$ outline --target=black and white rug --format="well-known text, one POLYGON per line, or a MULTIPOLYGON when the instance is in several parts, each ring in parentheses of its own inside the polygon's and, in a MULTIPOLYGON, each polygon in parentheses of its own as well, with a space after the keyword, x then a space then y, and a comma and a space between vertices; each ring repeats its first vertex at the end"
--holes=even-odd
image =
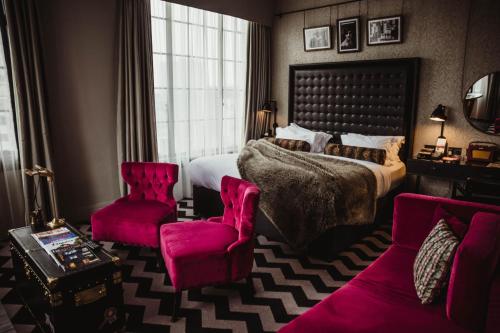
MULTIPOLYGON (((157 272, 156 266, 156 254, 148 249, 139 248, 104 242, 104 247, 120 256, 123 261, 124 287, 127 318, 126 332, 274 332, 342 286, 376 259, 391 243, 390 226, 382 226, 371 234, 340 254, 330 263, 307 257, 298 256, 285 244, 272 241, 261 235, 257 237, 254 266, 251 274, 255 289, 255 295, 250 295, 244 281, 224 286, 208 287, 183 293, 182 306, 179 320, 175 323, 170 323, 173 289, 164 273, 157 272)), ((28 311, 22 304, 14 289, 14 279, 9 249, 5 242, 0 249, 0 298, 17 332, 39 332, 28 311)), ((179 201, 179 220, 189 220, 194 219, 191 200, 179 201)), ((90 225, 81 226, 83 232, 90 234, 90 225)))

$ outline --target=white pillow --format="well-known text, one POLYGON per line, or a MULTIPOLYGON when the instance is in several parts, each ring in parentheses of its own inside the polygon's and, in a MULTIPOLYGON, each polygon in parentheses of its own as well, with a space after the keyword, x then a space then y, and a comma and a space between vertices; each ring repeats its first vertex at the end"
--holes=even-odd
POLYGON ((314 144, 312 145, 311 152, 322 153, 323 153, 325 147, 328 142, 333 136, 327 133, 321 132, 319 131, 317 132, 306 129, 294 123, 290 123, 290 127, 298 133, 300 133, 306 135, 310 135, 314 136, 314 144))
POLYGON ((386 149, 386 160, 385 165, 389 166, 397 162, 401 162, 398 155, 402 144, 404 143, 405 137, 403 136, 369 136, 353 133, 349 133, 341 136, 342 144, 346 145, 382 149, 386 149))

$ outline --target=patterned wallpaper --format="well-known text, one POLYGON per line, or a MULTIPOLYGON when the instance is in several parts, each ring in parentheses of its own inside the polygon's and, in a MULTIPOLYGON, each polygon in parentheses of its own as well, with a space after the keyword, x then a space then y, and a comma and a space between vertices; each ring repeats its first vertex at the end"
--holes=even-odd
MULTIPOLYGON (((495 13, 500 13, 500 0, 473 0, 472 4, 468 1, 444 0, 366 0, 336 7, 316 10, 306 12, 305 21, 303 12, 274 18, 273 26, 273 98, 277 100, 279 110, 277 119, 280 125, 286 125, 288 110, 288 65, 294 64, 413 57, 421 57, 420 86, 414 144, 414 154, 425 144, 435 144, 441 125, 428 119, 437 104, 447 105, 449 119, 446 123, 445 134, 451 147, 465 147, 471 140, 491 141, 500 144, 500 137, 483 134, 472 127, 463 116, 462 97, 468 87, 474 80, 491 71, 500 70, 500 21, 495 13), (356 16, 361 15, 361 38, 362 52, 356 53, 338 54, 336 47, 331 50, 311 52, 303 52, 303 31, 304 23, 308 27, 335 23, 336 19, 356 16), (397 15, 404 14, 404 43, 380 46, 366 46, 366 18, 370 18, 397 15), (470 25, 466 48, 467 23, 469 16, 469 8, 471 8, 470 25), (465 55, 464 83, 462 88, 462 77, 465 55)), ((330 4, 336 1, 328 0, 277 0, 275 12, 285 11, 330 4)), ((450 189, 443 185, 426 189, 429 193, 446 195, 450 189)))

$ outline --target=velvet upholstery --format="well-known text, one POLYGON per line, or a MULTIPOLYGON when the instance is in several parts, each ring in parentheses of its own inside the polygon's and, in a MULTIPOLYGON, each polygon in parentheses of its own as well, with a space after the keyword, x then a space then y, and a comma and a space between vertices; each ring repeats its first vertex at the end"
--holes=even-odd
MULTIPOLYGON (((422 305, 416 293, 413 281, 413 265, 420 246, 435 224, 433 220, 436 208, 440 205, 447 211, 464 221, 470 221, 478 211, 494 213, 490 214, 479 213, 475 217, 464 240, 464 245, 470 232, 475 233, 485 229, 492 230, 490 226, 481 226, 477 231, 474 225, 482 224, 486 217, 497 220, 500 218, 500 207, 414 194, 400 194, 395 200, 393 227, 393 243, 384 254, 347 284, 281 329, 282 333, 296 332, 389 333, 403 332, 408 333, 454 333, 477 332, 459 322, 448 319, 446 313, 447 299, 432 305, 422 305)), ((494 282, 483 280, 484 288, 489 295, 485 301, 489 303, 487 309, 468 309, 478 312, 477 316, 481 317, 483 326, 485 321, 487 326, 486 333, 500 332, 500 321, 497 317, 500 312, 500 296, 495 294, 500 288, 499 262, 497 258, 494 282)), ((492 263, 496 258, 490 258, 492 263)))
POLYGON ((254 244, 253 239, 254 227, 260 191, 255 185, 246 181, 224 175, 221 185, 221 195, 224 206, 224 213, 222 217, 212 218, 206 221, 181 222, 166 224, 161 227, 161 251, 173 286, 176 291, 239 280, 248 276, 252 269, 254 244))
POLYGON ((467 328, 480 331, 484 328, 491 282, 494 278, 494 274, 498 265, 500 254, 500 215, 479 212, 475 214, 471 222, 470 228, 463 241, 458 248, 452 268, 447 298, 447 317, 467 328))
POLYGON ((176 202, 173 196, 173 187, 178 179, 178 166, 174 164, 142 162, 124 162, 121 166, 122 177, 130 187, 130 194, 97 211, 91 216, 92 232, 92 239, 99 241, 110 241, 128 244, 155 248, 159 248, 159 230, 161 224, 177 220, 176 202))

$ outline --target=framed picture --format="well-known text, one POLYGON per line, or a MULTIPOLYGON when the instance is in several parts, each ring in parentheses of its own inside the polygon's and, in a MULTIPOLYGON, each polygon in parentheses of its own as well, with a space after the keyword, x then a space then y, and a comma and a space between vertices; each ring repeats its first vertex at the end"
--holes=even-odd
POLYGON ((400 43, 402 42, 403 26, 402 22, 403 18, 402 16, 394 16, 390 17, 386 17, 371 19, 368 20, 367 25, 367 45, 376 45, 387 44, 400 43))
POLYGON ((304 28, 304 51, 312 51, 330 49, 332 48, 331 31, 331 26, 327 25, 328 26, 321 26, 308 28, 304 28))
POLYGON ((350 18, 341 19, 337 20, 337 49, 338 53, 359 52, 360 50, 360 31, 359 27, 360 17, 354 17, 350 18))

